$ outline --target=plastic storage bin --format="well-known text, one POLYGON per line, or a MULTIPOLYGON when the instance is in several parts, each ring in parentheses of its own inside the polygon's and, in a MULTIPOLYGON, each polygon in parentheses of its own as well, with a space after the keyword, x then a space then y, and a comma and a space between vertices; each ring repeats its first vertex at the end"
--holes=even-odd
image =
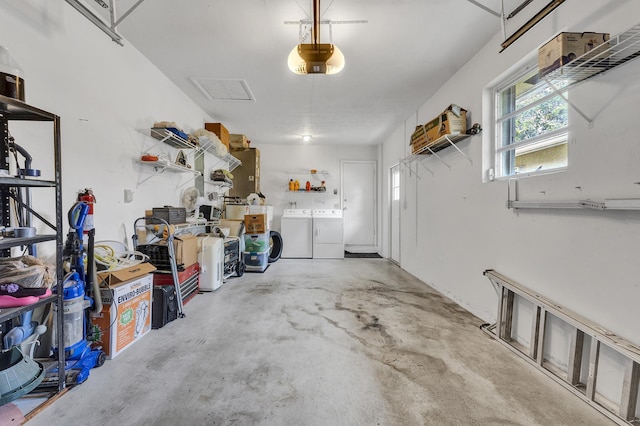
POLYGON ((263 252, 243 252, 244 261, 245 263, 246 271, 259 272, 263 272, 268 266, 268 257, 269 251, 267 250, 263 252))
POLYGON ((245 234, 244 237, 245 251, 247 252, 260 253, 269 250, 269 243, 270 231, 265 233, 253 234, 245 234))

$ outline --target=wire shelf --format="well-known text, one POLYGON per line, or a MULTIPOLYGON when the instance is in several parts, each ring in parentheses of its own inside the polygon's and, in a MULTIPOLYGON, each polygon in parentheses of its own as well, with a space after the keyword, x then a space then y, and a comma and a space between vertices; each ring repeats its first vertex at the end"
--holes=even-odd
POLYGON ((241 165, 241 161, 229 153, 227 153, 224 155, 219 155, 216 149, 215 142, 208 138, 204 137, 200 137, 200 148, 204 151, 224 162, 228 163, 228 170, 231 171, 241 165))
POLYGON ((159 140, 173 147, 181 149, 196 149, 196 146, 185 139, 165 128, 151 128, 149 129, 139 129, 139 133, 140 132, 155 139, 159 140))
POLYGON ((640 56, 640 23, 612 38, 607 42, 595 48, 565 65, 555 70, 544 76, 543 79, 556 87, 561 87, 564 89, 619 66, 639 56, 640 56))

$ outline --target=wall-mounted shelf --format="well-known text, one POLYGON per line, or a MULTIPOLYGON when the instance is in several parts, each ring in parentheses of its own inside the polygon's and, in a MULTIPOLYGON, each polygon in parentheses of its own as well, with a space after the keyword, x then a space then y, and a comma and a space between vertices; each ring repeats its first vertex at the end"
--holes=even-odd
POLYGON ((221 189, 228 189, 233 187, 233 184, 225 181, 221 181, 205 180, 204 183, 206 184, 215 186, 220 188, 221 189))
POLYGON ((588 52, 569 63, 551 72, 543 77, 549 83, 566 88, 581 82, 617 67, 639 56, 640 56, 640 23, 612 38, 608 42, 601 45, 588 52))
POLYGON ((182 149, 198 149, 198 147, 174 133, 166 129, 162 128, 152 128, 148 129, 138 129, 139 132, 145 135, 156 139, 158 143, 162 142, 175 148, 182 149))
MULTIPOLYGON (((148 129, 136 129, 142 134, 156 141, 153 145, 143 148, 140 154, 151 153, 158 150, 162 143, 174 148, 182 150, 188 150, 194 161, 200 156, 206 154, 225 164, 225 168, 231 171, 241 164, 240 160, 228 153, 222 156, 217 154, 215 146, 215 142, 207 138, 201 137, 197 146, 169 130, 162 128, 152 128, 148 129)), ((146 161, 138 160, 137 162, 147 167, 152 167, 156 173, 138 181, 138 186, 157 174, 162 173, 166 171, 176 173, 190 173, 197 177, 202 176, 201 172, 166 160, 150 161, 146 161)))
POLYGON ((148 180, 157 174, 162 173, 166 171, 174 173, 186 173, 191 174, 195 176, 200 176, 203 174, 198 171, 178 164, 165 161, 146 161, 138 160, 137 162, 147 167, 152 167, 155 173, 150 175, 143 179, 138 181, 138 185, 140 185, 148 180))
POLYGON ((241 161, 229 153, 227 153, 224 155, 219 155, 216 150, 215 142, 209 139, 204 137, 200 137, 201 149, 216 158, 228 164, 228 170, 231 171, 238 167, 242 164, 241 161))
POLYGON ((299 176, 303 175, 318 176, 328 176, 329 172, 325 170, 319 171, 313 173, 308 170, 304 171, 289 171, 283 172, 287 175, 299 176))
POLYGON ((314 190, 308 191, 304 190, 298 191, 292 191, 288 190, 285 192, 292 194, 308 194, 325 195, 329 192, 326 191, 312 191, 314 190))
POLYGON ((640 23, 612 38, 607 42, 595 48, 565 65, 542 77, 537 85, 547 85, 566 100, 570 106, 588 122, 591 126, 595 118, 589 117, 573 104, 563 93, 574 86, 600 74, 615 68, 631 60, 640 56, 640 23))
POLYGON ((442 136, 429 144, 421 148, 416 152, 409 155, 402 159, 401 163, 409 168, 409 170, 415 173, 418 178, 420 177, 418 173, 418 167, 416 166, 415 170, 411 168, 411 163, 417 162, 429 172, 433 175, 435 173, 423 163, 423 160, 432 156, 436 158, 447 167, 451 170, 451 166, 438 155, 435 153, 451 146, 470 163, 473 163, 469 156, 464 153, 455 144, 472 136, 471 134, 456 132, 451 134, 442 136))

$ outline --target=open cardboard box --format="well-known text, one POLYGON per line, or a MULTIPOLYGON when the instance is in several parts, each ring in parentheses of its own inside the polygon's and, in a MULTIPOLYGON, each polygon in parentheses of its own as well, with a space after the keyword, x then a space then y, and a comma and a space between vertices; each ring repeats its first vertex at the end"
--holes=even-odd
POLYGON ((97 272, 98 280, 101 284, 101 294, 103 305, 101 312, 91 315, 91 321, 99 340, 93 343, 93 347, 101 347, 108 359, 112 359, 151 330, 151 317, 153 278, 152 272, 157 269, 149 263, 142 263, 125 269, 97 272))

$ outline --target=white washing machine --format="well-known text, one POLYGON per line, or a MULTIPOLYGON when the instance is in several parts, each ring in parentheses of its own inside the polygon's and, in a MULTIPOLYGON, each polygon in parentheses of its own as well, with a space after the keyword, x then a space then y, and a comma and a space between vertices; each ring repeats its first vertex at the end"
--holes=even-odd
POLYGON ((342 210, 336 209, 318 209, 312 211, 313 221, 313 258, 335 258, 344 259, 344 231, 342 210))
POLYGON ((283 250, 281 256, 283 258, 313 258, 313 231, 312 210, 308 209, 284 209, 281 221, 281 233, 283 250))

